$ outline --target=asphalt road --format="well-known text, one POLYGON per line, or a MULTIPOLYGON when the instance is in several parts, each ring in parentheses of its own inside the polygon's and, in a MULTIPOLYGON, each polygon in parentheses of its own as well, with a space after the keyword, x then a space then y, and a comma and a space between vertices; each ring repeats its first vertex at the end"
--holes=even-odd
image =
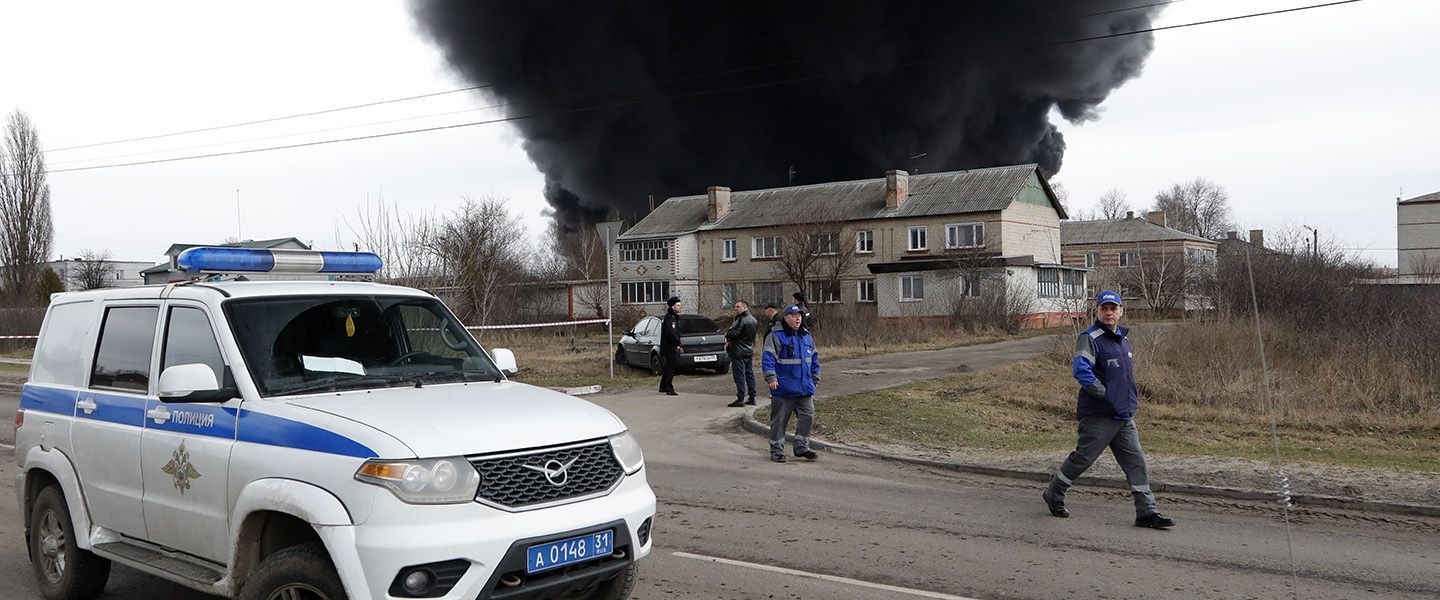
MULTIPOLYGON (((1292 530, 1299 588, 1293 589, 1286 530, 1274 505, 1161 495, 1161 509, 1181 522, 1173 531, 1135 529, 1127 493, 1077 488, 1070 495, 1071 520, 1048 517, 1036 483, 960 474, 862 458, 823 454, 818 462, 769 463, 764 440, 738 430, 739 409, 727 409, 728 375, 681 380, 678 398, 641 391, 591 397, 623 417, 643 443, 651 482, 660 499, 655 551, 643 565, 635 599, 718 599, 793 598, 832 600, 918 598, 1293 598, 1435 598, 1440 594, 1440 520, 1331 512, 1299 514, 1292 530)), ((1043 351, 1044 338, 980 347, 840 362, 830 365, 821 392, 875 388, 967 368, 979 370, 1043 351)), ((0 469, 6 494, 0 500, 0 587, 8 598, 38 598, 22 543, 13 493, 14 464, 7 460, 0 469)), ((118 566, 104 598, 164 600, 204 596, 118 566)), ((0 414, 8 414, 17 400, 0 394, 0 414)))

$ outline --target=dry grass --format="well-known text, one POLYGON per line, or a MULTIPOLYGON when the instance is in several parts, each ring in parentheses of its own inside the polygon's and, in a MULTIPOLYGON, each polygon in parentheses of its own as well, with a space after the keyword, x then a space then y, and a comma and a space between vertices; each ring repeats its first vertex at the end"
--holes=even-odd
MULTIPOLYGON (((1069 343, 1067 339, 1047 355, 988 372, 970 373, 899 388, 822 400, 815 435, 843 442, 891 444, 944 452, 969 448, 1000 451, 1063 450, 1073 445, 1076 387, 1069 373, 1069 343)), ((1147 450, 1171 455, 1216 456, 1265 460, 1274 456, 1268 415, 1261 392, 1258 362, 1247 358, 1254 350, 1253 328, 1246 347, 1243 324, 1184 323, 1157 329, 1163 333, 1136 336, 1137 374, 1141 395, 1140 420, 1147 450)), ((1363 361, 1344 368, 1338 360, 1296 364, 1279 345, 1270 356, 1282 368, 1275 382, 1281 455, 1284 459, 1363 467, 1382 467, 1431 472, 1440 471, 1440 414, 1420 396, 1380 399, 1358 393, 1386 372, 1413 386, 1403 372, 1382 370, 1368 374, 1363 361)), ((1393 389, 1403 384, 1391 382, 1378 389, 1393 389)))
MULTIPOLYGON (((591 327, 488 331, 479 336, 479 341, 488 348, 509 348, 515 353, 521 371, 515 380, 544 387, 567 388, 600 384, 607 389, 639 387, 658 383, 658 379, 647 370, 619 365, 615 366, 615 380, 610 379, 610 362, 613 358, 613 348, 607 339, 605 330, 591 327)), ((616 331, 617 343, 620 332, 616 331)))

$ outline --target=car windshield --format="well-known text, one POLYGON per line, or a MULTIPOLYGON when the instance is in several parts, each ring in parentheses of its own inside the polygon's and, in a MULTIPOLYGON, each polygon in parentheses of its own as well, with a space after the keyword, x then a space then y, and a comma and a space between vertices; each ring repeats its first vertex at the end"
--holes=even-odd
POLYGON ((500 380, 502 374, 460 323, 440 302, 429 298, 372 296, 295 297, 244 298, 227 302, 225 308, 234 335, 251 374, 262 396, 280 396, 317 392, 470 381, 500 380))
POLYGON ((697 315, 683 315, 678 318, 678 332, 682 335, 704 334, 717 333, 718 329, 714 322, 705 317, 697 315))

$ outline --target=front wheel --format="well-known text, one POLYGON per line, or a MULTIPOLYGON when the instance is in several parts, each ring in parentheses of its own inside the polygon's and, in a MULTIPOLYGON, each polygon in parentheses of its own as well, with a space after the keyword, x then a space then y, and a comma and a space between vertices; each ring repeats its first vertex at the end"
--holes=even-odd
POLYGON ((625 600, 630 598, 637 581, 637 563, 632 563, 627 569, 603 584, 591 594, 583 597, 587 600, 625 600))
POLYGON ((254 572, 241 590, 238 600, 346 600, 347 596, 333 565, 321 544, 312 542, 283 549, 266 558, 254 572))
POLYGON ((625 352, 622 346, 617 346, 614 358, 614 363, 623 366, 628 364, 627 357, 625 352))
POLYGON ((52 486, 44 489, 37 496, 30 517, 30 554, 41 594, 48 600, 88 600, 101 594, 108 580, 111 562, 75 545, 73 522, 61 490, 52 486))

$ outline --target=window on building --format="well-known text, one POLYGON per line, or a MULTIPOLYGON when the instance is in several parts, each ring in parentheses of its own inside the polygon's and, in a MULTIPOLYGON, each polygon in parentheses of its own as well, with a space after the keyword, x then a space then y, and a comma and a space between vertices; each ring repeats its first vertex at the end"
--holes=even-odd
POLYGON ((807 301, 814 303, 836 303, 840 302, 840 288, 839 281, 835 280, 812 280, 807 282, 807 301))
POLYGON ((752 238, 752 258, 774 258, 784 256, 784 243, 782 238, 775 236, 767 236, 765 237, 756 237, 752 238))
POLYGON ((636 304, 663 303, 670 297, 670 281, 642 281, 640 282, 621 282, 621 289, 622 294, 621 302, 625 304, 636 304))
POLYGON ((966 275, 962 274, 957 276, 956 281, 956 293, 961 296, 976 297, 980 296, 980 284, 981 278, 977 275, 966 275))
POLYGON ((827 232, 823 233, 809 235, 810 250, 812 255, 833 255, 838 253, 840 236, 838 232, 827 232))
POLYGON ((857 302, 870 303, 876 302, 875 287, 875 279, 862 279, 857 281, 857 302))
POLYGON ((782 282, 758 282, 754 284, 754 296, 753 300, 756 305, 763 306, 768 303, 772 303, 779 307, 783 307, 785 302, 782 282))
POLYGON ((738 299, 738 288, 737 284, 731 283, 726 283, 721 286, 722 297, 721 302, 723 306, 728 308, 733 306, 738 299))
POLYGON ((1216 260, 1216 253, 1214 249, 1204 248, 1187 247, 1185 250, 1187 264, 1199 266, 1211 266, 1215 264, 1216 260))
POLYGON ((857 231, 856 238, 856 253, 874 253, 874 242, 873 231, 857 231))
POLYGON ((1140 265, 1140 254, 1137 252, 1121 252, 1119 255, 1119 266, 1122 268, 1126 268, 1135 267, 1140 265))
POLYGON ((951 224, 946 226, 946 249, 973 248, 984 246, 984 222, 976 223, 951 224))
POLYGON ((628 262, 663 260, 669 260, 669 245, 668 240, 659 240, 655 241, 625 242, 620 243, 620 253, 621 261, 628 262))
POLYGON ((1100 267, 1100 253, 1096 252, 1085 253, 1085 267, 1089 269, 1094 269, 1100 267))
POLYGON ((916 226, 909 228, 908 232, 909 236, 909 242, 908 249, 912 251, 923 250, 928 249, 927 241, 926 226, 916 226))
POLYGON ((1086 289, 1085 274, 1083 271, 1066 269, 1061 270, 1062 296, 1068 299, 1083 299, 1087 297, 1086 289))
POLYGON ((1037 268, 1037 296, 1041 298, 1056 298, 1060 297, 1060 270, 1055 268, 1037 268))
POLYGON ((900 275, 900 300, 906 302, 924 301, 924 284, 923 275, 919 274, 900 275))
POLYGON ((151 358, 159 309, 153 306, 109 308, 106 312, 90 382, 90 387, 107 388, 142 393, 148 392, 151 358))
POLYGON ((725 239, 722 241, 723 247, 722 261, 734 261, 737 259, 738 251, 738 243, 736 239, 725 239))

